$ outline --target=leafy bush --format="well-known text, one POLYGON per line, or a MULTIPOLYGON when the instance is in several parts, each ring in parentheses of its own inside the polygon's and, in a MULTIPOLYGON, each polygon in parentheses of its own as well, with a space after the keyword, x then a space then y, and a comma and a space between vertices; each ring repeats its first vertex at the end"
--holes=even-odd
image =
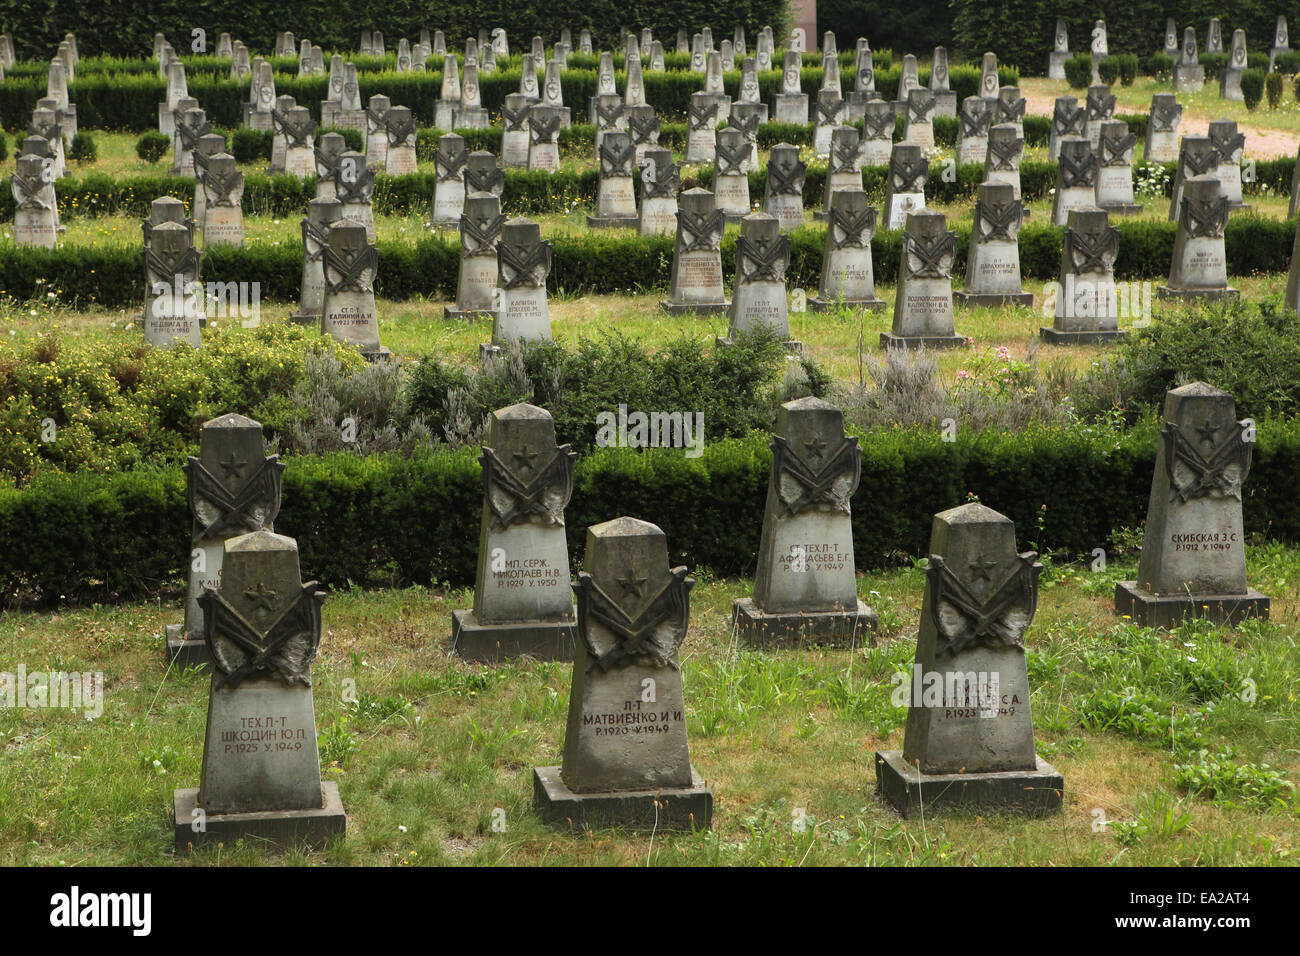
POLYGON ((1235 763, 1232 753, 1213 754, 1202 748, 1197 753, 1193 762, 1174 764, 1175 784, 1194 795, 1204 796, 1219 804, 1229 806, 1246 806, 1257 810, 1290 809, 1296 804, 1296 787, 1280 773, 1267 764, 1235 763))
POLYGON ((138 157, 150 163, 156 163, 171 150, 172 144, 169 136, 158 131, 154 130, 145 133, 137 139, 136 148, 136 153, 138 157))
POLYGON ((1129 53, 1107 58, 1117 62, 1120 81, 1123 86, 1131 86, 1135 80, 1138 72, 1138 58, 1136 54, 1129 53))
POLYGON ((1090 54, 1084 53, 1071 56, 1065 61, 1064 68, 1066 78, 1071 88, 1076 89, 1085 89, 1091 84, 1092 68, 1092 59, 1090 54))
POLYGON ((1269 109, 1274 110, 1280 106, 1284 89, 1284 83, 1282 74, 1276 72, 1266 75, 1265 88, 1269 109))
POLYGON ((1254 110, 1258 105, 1262 97, 1266 74, 1264 70, 1258 69, 1248 69, 1242 72, 1240 83, 1245 104, 1248 110, 1254 110))
MULTIPOLYGON (((1169 80, 1172 76, 1172 72, 1175 64, 1174 59, 1163 53, 1157 53, 1148 58, 1147 72, 1154 78, 1161 81, 1169 80)), ((1199 61, 1204 62, 1205 57, 1201 56, 1199 61)), ((1211 67, 1207 66, 1207 77, 1211 67)))
POLYGON ((95 141, 91 134, 86 132, 78 132, 73 138, 68 155, 70 159, 83 163, 93 163, 97 157, 97 149, 95 141))
POLYGON ((1108 56, 1101 59, 1098 65, 1098 74, 1103 83, 1113 86, 1117 83, 1120 77, 1120 65, 1117 57, 1112 56, 1108 56))

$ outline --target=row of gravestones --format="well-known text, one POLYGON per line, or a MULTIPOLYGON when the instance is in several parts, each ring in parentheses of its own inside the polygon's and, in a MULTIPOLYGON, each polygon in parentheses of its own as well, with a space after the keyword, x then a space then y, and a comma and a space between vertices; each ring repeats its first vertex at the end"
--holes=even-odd
MULTIPOLYGON (((451 653, 490 664, 523 656, 575 662, 562 764, 534 770, 534 800, 542 820, 561 827, 708 828, 712 822, 713 794, 689 760, 680 649, 688 630, 691 580, 685 567, 669 567, 666 535, 647 521, 625 516, 588 528, 584 571, 571 586, 564 511, 571 495, 574 452, 556 442, 552 416, 543 409, 522 403, 493 412, 482 457, 484 496, 473 608, 453 612, 451 653)), ((301 580, 296 541, 273 532, 284 464, 264 455, 261 425, 240 415, 225 415, 203 426, 200 454, 185 465, 193 529, 184 623, 168 626, 168 665, 208 663, 212 673, 200 788, 175 791, 174 819, 177 848, 253 836, 277 844, 318 843, 343 834, 347 822, 336 784, 321 781, 310 668, 319 643, 324 588, 301 580)), ((1038 556, 1016 551, 1013 523, 982 504, 968 504, 935 515, 903 750, 876 754, 876 783, 883 799, 906 815, 955 807, 1047 813, 1063 806, 1064 778, 1035 753, 1024 639, 1037 607, 1038 556)), ((1233 397, 1201 382, 1168 392, 1137 579, 1117 584, 1115 610, 1140 625, 1167 626, 1198 615, 1230 624, 1269 614, 1269 599, 1247 586, 1241 492, 1252 459, 1254 423, 1236 420, 1233 397)), ((874 640, 875 614, 857 595, 850 503, 862 474, 857 438, 845 436, 841 410, 819 399, 806 397, 781 406, 752 596, 733 602, 732 627, 745 642, 767 648, 821 644, 844 646, 874 640)))
MULTIPOLYGON (((1187 26, 1180 46, 1175 19, 1171 17, 1166 20, 1163 46, 1160 52, 1175 62, 1173 78, 1175 89, 1182 91, 1199 91, 1204 85, 1204 68, 1199 62, 1195 28, 1187 26)), ((1220 75, 1220 93, 1223 98, 1241 100, 1240 78, 1247 65, 1245 30, 1237 29, 1233 33, 1229 61, 1220 75)), ((1049 53, 1048 76, 1055 79, 1065 79, 1065 63, 1070 54, 1068 32, 1065 19, 1057 19, 1053 50, 1049 53)), ((1109 54, 1105 20, 1096 20, 1090 35, 1089 51, 1092 56, 1092 83, 1100 83, 1099 62, 1109 54)), ((1269 51, 1269 72, 1274 71, 1276 55, 1290 51, 1286 17, 1280 14, 1277 19, 1273 41, 1269 51)), ((1221 21, 1216 17, 1209 22, 1205 52, 1218 55, 1224 53, 1221 21)))

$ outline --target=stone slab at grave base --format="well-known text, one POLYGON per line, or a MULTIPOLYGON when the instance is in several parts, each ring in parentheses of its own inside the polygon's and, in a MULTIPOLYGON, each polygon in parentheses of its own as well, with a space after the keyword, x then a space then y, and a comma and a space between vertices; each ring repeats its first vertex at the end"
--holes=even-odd
POLYGON ((591 229, 604 229, 619 228, 638 229, 640 220, 638 215, 604 217, 588 215, 586 219, 587 227, 591 229))
POLYGON ((446 220, 433 220, 426 223, 430 229, 438 232, 458 230, 460 225, 459 219, 450 219, 446 220))
MULTIPOLYGON (((791 339, 782 341, 783 347, 787 355, 803 355, 805 352, 805 345, 801 341, 791 339)), ((715 337, 715 347, 722 348, 732 347, 735 343, 734 340, 730 338, 715 337)))
MULTIPOLYGON (((1253 207, 1249 204, 1235 200, 1229 200, 1229 209, 1230 213, 1245 212, 1250 212, 1253 207)), ((66 231, 66 227, 61 226, 59 231, 66 231)))
POLYGON ((955 307, 973 308, 978 307, 991 307, 1014 306, 1033 307, 1033 293, 1029 292, 1011 293, 977 293, 962 291, 953 291, 953 303, 955 307))
POLYGON ((303 846, 318 849, 334 838, 342 838, 346 831, 346 815, 340 798, 337 781, 322 782, 324 806, 318 809, 232 813, 207 813, 203 820, 205 832, 195 832, 192 826, 199 792, 197 788, 175 789, 174 794, 174 844, 177 852, 186 852, 189 848, 220 843, 231 849, 239 838, 260 844, 265 842, 283 850, 303 846))
POLYGON ((554 622, 487 624, 479 623, 470 609, 453 611, 451 653, 469 661, 484 662, 497 662, 524 657, 530 657, 539 660, 572 661, 578 636, 576 622, 554 622))
POLYGON ((311 314, 294 312, 289 317, 290 322, 297 325, 309 326, 314 325, 318 326, 321 322, 322 318, 320 314, 311 314))
POLYGON ((660 303, 661 309, 671 315, 680 315, 692 313, 700 315, 709 315, 726 314, 731 304, 725 300, 714 302, 686 303, 675 303, 665 300, 660 303))
POLYGON ((1176 627, 1187 618, 1205 618, 1218 623, 1234 626, 1245 619, 1256 617, 1266 621, 1269 617, 1270 598, 1249 587, 1245 595, 1155 595, 1140 589, 1135 581, 1122 581, 1116 583, 1115 608, 1117 614, 1129 617, 1137 625, 1155 627, 1176 627))
POLYGON ((480 319, 485 319, 494 322, 496 315, 495 311, 489 309, 477 310, 463 310, 457 309, 453 306, 448 306, 444 308, 444 318, 447 319, 473 321, 480 319))
POLYGON ((840 300, 825 300, 815 296, 807 298, 806 302, 808 311, 820 313, 843 308, 854 310, 867 310, 875 312, 882 311, 886 306, 885 301, 877 298, 854 300, 850 299, 840 300))
POLYGON ((880 796, 905 818, 943 812, 1003 812, 1042 817, 1062 810, 1064 783, 1062 774, 1036 754, 1036 770, 979 773, 925 774, 904 760, 900 750, 876 752, 876 782, 880 796))
POLYGON ((380 346, 376 349, 372 350, 362 350, 361 353, 363 357, 367 362, 377 364, 387 364, 392 361, 392 354, 388 347, 380 346))
POLYGON ((1237 298, 1241 294, 1238 289, 1231 287, 1220 289, 1182 289, 1172 288, 1165 285, 1159 285, 1156 290, 1157 299, 1166 300, 1179 300, 1190 303, 1203 300, 1212 302, 1227 298, 1237 298))
POLYGON ((182 624, 168 624, 166 628, 164 645, 166 662, 179 671, 189 667, 209 664, 211 659, 206 640, 185 640, 182 624))
POLYGON ((1127 338, 1128 334, 1126 330, 1063 331, 1050 327, 1040 327, 1040 339, 1048 343, 1061 346, 1107 344, 1120 342, 1127 338))
POLYGON ((1105 203, 1097 203, 1098 207, 1105 210, 1113 215, 1134 215, 1143 212, 1143 205, 1134 203, 1123 203, 1107 202, 1105 203))
POLYGON ((602 827, 617 827, 647 831, 682 830, 705 830, 711 827, 713 794, 695 768, 691 768, 692 783, 691 787, 633 791, 574 793, 561 780, 561 766, 534 768, 534 802, 543 822, 553 827, 580 830, 602 827))
POLYGON ((875 644, 875 630, 879 624, 877 614, 862 601, 858 600, 856 610, 817 612, 765 613, 755 605, 752 598, 741 598, 732 602, 732 628, 747 644, 759 646, 852 645, 875 644))
POLYGON ((881 332, 880 337, 881 348, 925 348, 936 349, 955 348, 963 346, 967 341, 966 337, 960 335, 948 336, 907 336, 897 335, 891 332, 881 332))

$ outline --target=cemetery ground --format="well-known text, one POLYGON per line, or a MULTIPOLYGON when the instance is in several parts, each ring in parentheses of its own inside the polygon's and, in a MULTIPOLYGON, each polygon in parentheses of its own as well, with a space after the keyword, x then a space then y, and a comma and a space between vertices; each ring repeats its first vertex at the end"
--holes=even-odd
POLYGON ((854 649, 747 650, 730 633, 730 603, 753 588, 749 580, 716 580, 700 569, 682 661, 693 761, 715 792, 714 829, 707 833, 639 835, 603 830, 577 836, 545 828, 532 810, 532 767, 559 762, 572 665, 523 661, 495 667, 472 665, 446 655, 451 610, 471 604, 471 589, 358 590, 329 596, 313 682, 324 779, 338 781, 349 816, 348 840, 318 853, 273 854, 247 844, 174 856, 168 811, 173 788, 199 778, 208 678, 201 670, 163 672, 158 634, 175 616, 183 594, 174 588, 151 602, 0 616, 2 656, 67 671, 103 671, 105 705, 95 723, 66 710, 0 711, 0 864, 251 864, 277 862, 352 865, 500 864, 993 865, 1293 865, 1300 860, 1300 802, 1283 780, 1300 774, 1300 549, 1262 543, 1249 549, 1249 579, 1273 597, 1272 618, 1226 629, 1199 622, 1166 632, 1137 627, 1113 616, 1114 582, 1134 575, 1131 551, 1102 570, 1045 560, 1037 617, 1027 636, 1036 749, 1066 777, 1064 813, 1044 819, 974 815, 902 820, 874 792, 874 751, 900 745, 906 709, 896 674, 911 670, 925 575, 918 565, 859 577, 857 593, 881 615, 877 645, 864 633, 854 649))

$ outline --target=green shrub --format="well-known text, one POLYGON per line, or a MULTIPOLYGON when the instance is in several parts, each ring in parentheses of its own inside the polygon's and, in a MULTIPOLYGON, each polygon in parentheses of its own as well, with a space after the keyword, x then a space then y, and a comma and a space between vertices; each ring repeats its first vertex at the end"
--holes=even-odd
POLYGON ((1108 58, 1116 61, 1122 86, 1131 86, 1135 80, 1138 73, 1138 58, 1136 54, 1128 53, 1108 58))
POLYGON ((1174 764, 1175 784, 1194 795, 1207 797, 1215 803, 1229 807, 1244 806, 1257 810, 1291 810, 1296 804, 1296 788, 1282 773, 1266 764, 1237 763, 1232 752, 1213 754, 1202 748, 1196 753, 1194 762, 1174 764))
POLYGON ((1084 53, 1069 57, 1064 64, 1065 75, 1070 87, 1074 89, 1085 89, 1091 84, 1092 70, 1092 59, 1090 54, 1084 53))
MULTIPOLYGON (((1171 79, 1174 66, 1174 59, 1163 53, 1157 53, 1148 58, 1147 73, 1158 81, 1166 81, 1171 79)), ((1198 58, 1204 63, 1205 56, 1198 58)), ((1209 71, 1207 66, 1207 76, 1209 71)))
POLYGON ((136 153, 138 157, 150 163, 156 163, 171 150, 172 146, 170 137, 158 131, 154 130, 145 133, 138 138, 136 145, 136 153))
POLYGON ((1120 65, 1116 56, 1108 56, 1101 59, 1098 65, 1098 74, 1103 83, 1113 86, 1117 83, 1120 77, 1120 65))
POLYGON ((8 158, 9 148, 8 138, 0 129, 0 162, 8 158))
POLYGON ((1262 97, 1266 74, 1264 70, 1258 69, 1248 69, 1242 72, 1240 84, 1245 104, 1248 110, 1254 110, 1258 105, 1262 97))
POLYGON ((97 157, 97 149, 95 141, 91 134, 86 132, 78 132, 73 138, 68 155, 70 159, 83 163, 93 163, 97 157))
POLYGON ((1280 106, 1284 89, 1283 75, 1277 72, 1266 75, 1265 88, 1268 104, 1270 110, 1275 110, 1280 106))

